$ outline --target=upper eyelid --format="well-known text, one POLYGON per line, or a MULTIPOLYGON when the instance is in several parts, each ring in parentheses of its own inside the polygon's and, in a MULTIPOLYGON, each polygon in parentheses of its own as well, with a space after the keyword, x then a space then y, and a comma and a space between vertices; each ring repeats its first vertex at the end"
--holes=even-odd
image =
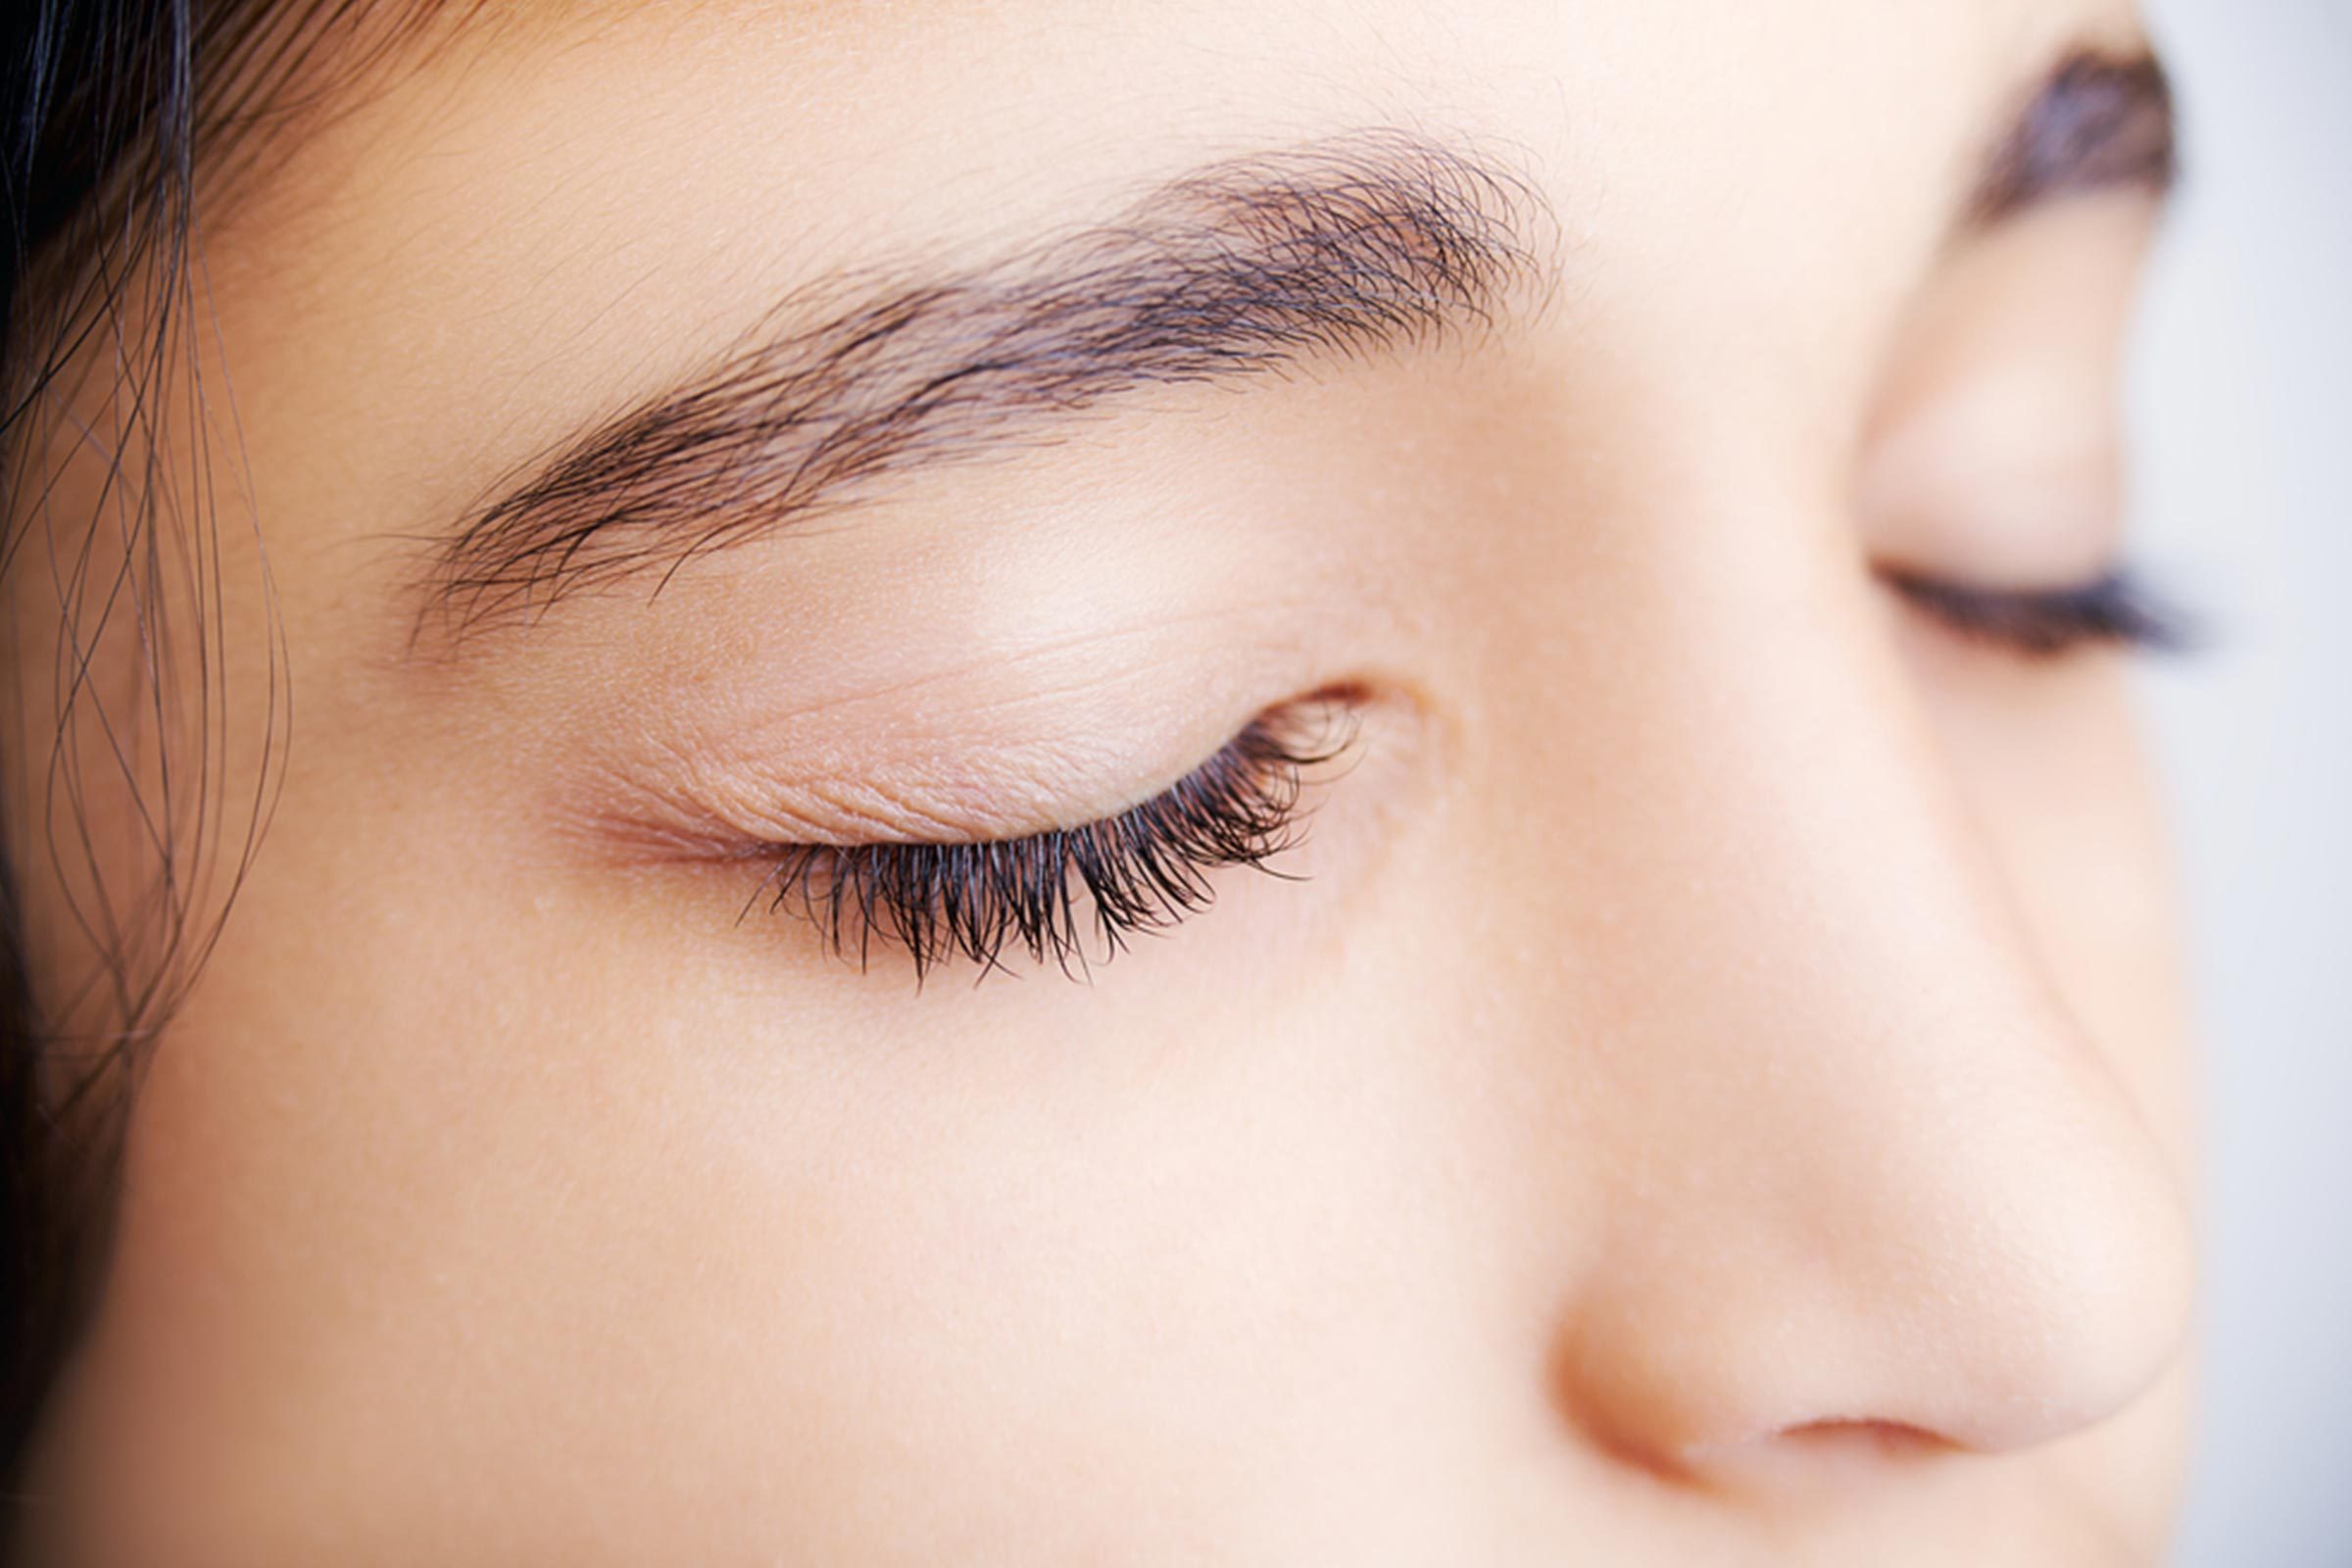
POLYGON ((1039 961, 1053 960, 1066 972, 1088 968, 1078 910, 1085 908, 1108 957, 1123 948, 1129 936, 1174 924, 1212 903, 1211 872, 1242 865, 1269 871, 1268 861, 1294 845, 1305 819, 1300 801, 1305 769, 1338 756, 1354 738, 1306 744, 1300 715, 1314 704, 1309 699, 1261 713, 1207 760, 1160 793, 1102 820, 1004 841, 777 847, 745 914, 766 898, 780 910, 796 903, 837 955, 847 956, 853 934, 862 968, 877 931, 912 956, 919 982, 930 968, 957 955, 978 961, 983 975, 998 969, 1004 949, 1016 943, 1039 961))
POLYGON ((1167 791, 1231 743, 1251 721, 1290 710, 1332 713, 1378 701, 1384 677, 1314 683, 1305 643, 1274 644, 1241 634, 1225 640, 1212 661, 1138 662, 1114 684, 1089 680, 1074 704, 1065 685, 1018 693, 1023 709, 1004 722, 971 722, 974 708, 959 685, 944 688, 937 703, 887 705, 845 724, 837 708, 817 726, 774 720, 762 682, 711 688, 687 701, 657 705, 648 722, 597 726, 580 761, 554 773, 540 814, 589 858, 628 865, 735 861, 779 846, 1012 841, 1109 819, 1167 791), (1267 691, 1298 693, 1269 704, 1267 691))
POLYGON ((913 802, 905 815, 894 809, 862 812, 872 823, 887 830, 885 837, 851 839, 838 821, 826 825, 827 837, 817 839, 778 837, 765 841, 776 848, 831 847, 872 849, 1023 844, 1061 834, 1098 829, 1160 805, 1236 751, 1261 737, 1298 767, 1318 767, 1340 759, 1354 743, 1360 731, 1348 704, 1357 698, 1348 687, 1279 704, 1258 713, 1218 748, 1167 783, 1138 798, 1080 820, 1009 833, 973 835, 967 821, 932 809, 914 790, 892 790, 888 785, 860 782, 840 791, 843 796, 886 794, 893 802, 913 802), (927 820, 938 836, 920 836, 906 832, 910 820, 927 820))
POLYGON ((1106 771, 1100 763, 1066 765, 1051 745, 996 755, 984 772, 966 762, 947 777, 837 766, 800 772, 789 779, 772 778, 748 762, 600 773, 586 805, 561 813, 571 820, 573 832, 598 851, 630 859, 731 861, 780 847, 1011 841, 1052 830, 1048 825, 1015 828, 1014 821, 1052 815, 1071 777, 1094 779, 1106 771))
POLYGON ((1269 593, 1254 581, 1187 592, 1129 619, 1115 595, 1089 594, 1074 612, 1111 624, 1063 631, 1041 612, 1023 615, 1022 643, 987 660, 972 652, 990 639, 903 636, 890 621, 856 609, 850 633, 818 619, 813 644, 799 635, 711 670, 698 648, 650 690, 626 683, 638 660, 623 656, 581 712, 577 735, 549 773, 541 812, 590 857, 635 863, 734 858, 755 843, 1004 838, 1100 817, 1154 795, 1189 772, 1284 694, 1316 693, 1326 654, 1350 661, 1369 640, 1362 617, 1332 617, 1329 595, 1292 588, 1269 593))

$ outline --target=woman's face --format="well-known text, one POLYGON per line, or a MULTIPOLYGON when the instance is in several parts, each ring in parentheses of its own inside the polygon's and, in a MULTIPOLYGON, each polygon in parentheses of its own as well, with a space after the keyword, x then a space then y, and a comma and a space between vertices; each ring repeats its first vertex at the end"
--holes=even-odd
MULTIPOLYGON (((2161 844, 2116 646, 2031 657, 2012 594, 2094 583, 2119 556, 2112 376, 2163 163, 2161 98, 2126 6, 2091 0, 1004 2, 502 8, 321 80, 338 103, 244 149, 201 220, 195 359, 156 470, 183 520, 209 493, 220 520, 208 610, 150 711, 209 717, 228 852, 269 755, 283 788, 211 961, 158 1045, 134 1104, 114 1272, 42 1446, 46 1494, 109 1563, 2127 1563, 2158 1551, 2185 1431, 2187 1102, 2161 844), (1162 923, 1107 960, 1088 875, 1162 923), (293 729, 262 736, 273 638, 281 632, 293 729)), ((66 687, 54 635, 72 530, 12 578, 33 693, 66 687)), ((88 888, 20 844, 50 974, 81 973, 88 888)), ((56 517, 110 515, 89 447, 54 452, 56 517)), ((72 416, 102 445, 120 398, 94 375, 72 416)), ((37 767, 10 783, 31 824, 64 787, 37 767)))

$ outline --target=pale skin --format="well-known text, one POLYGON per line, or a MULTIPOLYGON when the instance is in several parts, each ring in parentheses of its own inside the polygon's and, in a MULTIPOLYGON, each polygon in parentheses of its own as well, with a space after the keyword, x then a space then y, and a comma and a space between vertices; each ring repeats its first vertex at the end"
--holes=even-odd
POLYGON ((227 529, 220 616, 233 678, 260 677, 272 582, 297 717, 276 810, 209 962, 159 1043, 136 1099, 114 1272, 40 1446, 42 1494, 107 1563, 2140 1563, 2159 1559, 2188 1433, 2190 1101, 2162 833, 2119 650, 2034 660, 1958 634, 1886 588, 1888 567, 1999 589, 2079 582, 2121 555, 2113 377, 2157 202, 2143 190, 2066 195, 1991 227, 1955 226, 1988 141, 2069 49, 2141 47, 2130 10, 2098 0, 1479 0, 576 7, 446 40, 283 148, 205 231, 208 373, 232 390, 259 528, 227 529), (1514 179, 1526 265, 1483 323, 1250 379, 1107 399, 1051 439, 896 478, 850 508, 475 627, 423 610, 436 545, 516 471, 728 351, 823 279, 979 266, 1109 219, 1193 171, 1371 128, 1472 150, 1514 179), (841 958, 792 910, 770 915, 731 840, 990 840, 1099 820, 1167 789, 1261 712, 1321 696, 1348 710, 1348 757, 1309 774, 1293 880, 1220 869, 1215 904, 1075 981, 1015 953, 1002 975, 841 958))

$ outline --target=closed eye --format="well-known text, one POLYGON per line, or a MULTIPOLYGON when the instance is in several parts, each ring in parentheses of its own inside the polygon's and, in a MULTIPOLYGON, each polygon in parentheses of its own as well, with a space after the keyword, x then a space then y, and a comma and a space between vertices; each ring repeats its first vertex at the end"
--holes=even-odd
POLYGON ((1333 703, 1313 700, 1277 709, 1251 722, 1215 755, 1160 794, 1111 817, 1011 839, 959 842, 880 842, 853 845, 776 845, 759 857, 770 867, 751 905, 806 918, 831 952, 866 967, 877 946, 908 956, 919 979, 959 956, 988 974, 1015 951, 1079 976, 1095 955, 1109 958, 1138 934, 1165 930, 1214 902, 1213 873, 1238 866, 1276 872, 1267 862, 1296 845, 1304 827, 1300 800, 1306 770, 1340 756, 1349 743, 1333 703))
POLYGON ((1882 576, 1908 604, 1950 631, 2033 660, 2051 661, 2085 648, 2106 645, 2154 654, 2180 655, 2197 651, 2206 641, 2195 617, 2143 581, 2131 567, 2119 567, 2088 583, 2043 590, 2003 590, 1958 584, 1911 572, 1887 571, 1882 576))

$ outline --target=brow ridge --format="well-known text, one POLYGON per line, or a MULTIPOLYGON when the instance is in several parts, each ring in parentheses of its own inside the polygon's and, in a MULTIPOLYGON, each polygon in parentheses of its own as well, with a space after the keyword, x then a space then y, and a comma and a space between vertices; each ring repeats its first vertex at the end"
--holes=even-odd
POLYGON ((1112 222, 1054 234, 1003 260, 927 282, 872 271, 840 273, 797 292, 688 385, 639 401, 524 471, 519 481, 475 511, 434 562, 431 600, 462 628, 542 611, 569 595, 656 570, 658 586, 693 558, 867 500, 892 476, 1062 437, 1075 417, 1144 388, 1206 385, 1262 376, 1308 360, 1359 360, 1493 325, 1512 294, 1545 275, 1547 214, 1531 184, 1498 163, 1401 131, 1370 130, 1211 166, 1153 191, 1112 222))
POLYGON ((1988 227, 2013 219, 2029 209, 2068 196, 2130 188, 2163 197, 2175 186, 2180 173, 2177 99, 2168 74, 2158 58, 2143 51, 2118 53, 2087 47, 2071 52, 2037 83, 2031 100, 2007 126, 1984 164, 1965 216, 1972 226, 1988 227))

